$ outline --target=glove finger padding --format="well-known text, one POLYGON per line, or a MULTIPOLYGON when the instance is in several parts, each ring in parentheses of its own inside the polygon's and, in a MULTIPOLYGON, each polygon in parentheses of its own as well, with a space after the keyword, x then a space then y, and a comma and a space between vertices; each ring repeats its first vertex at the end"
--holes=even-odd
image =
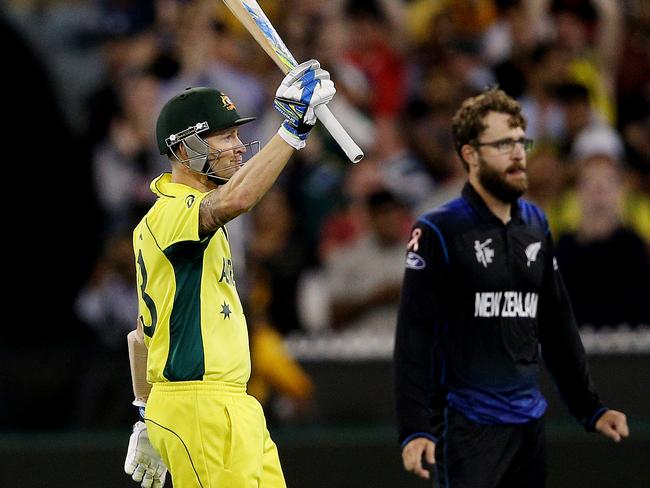
POLYGON ((329 72, 327 79, 321 80, 317 88, 311 97, 311 101, 306 110, 303 120, 304 123, 310 125, 314 125, 316 121, 315 108, 321 105, 326 104, 332 99, 336 92, 333 82, 329 78, 329 72))
POLYGON ((142 488, 151 488, 153 484, 154 480, 154 470, 151 468, 145 469, 145 473, 141 484, 142 488))
POLYGON ((320 68, 320 65, 318 61, 314 59, 311 59, 300 64, 287 73, 281 83, 281 85, 287 86, 291 86, 297 80, 303 77, 304 74, 309 70, 316 70, 320 68))
POLYGON ((276 97, 307 104, 309 103, 315 87, 318 86, 318 82, 321 82, 325 80, 330 80, 330 76, 329 72, 319 67, 317 70, 309 70, 291 84, 281 84, 276 91, 276 97))
POLYGON ((146 426, 143 422, 137 422, 134 426, 130 439, 124 466, 125 472, 130 475, 134 481, 141 482, 142 488, 149 488, 157 486, 161 487, 164 483, 167 469, 159 454, 151 444, 148 437, 146 426))
POLYGON ((143 480, 145 473, 146 467, 142 464, 138 464, 132 474, 132 479, 137 482, 141 482, 143 480))
POLYGON ((167 469, 165 465, 161 462, 156 468, 153 477, 156 481, 156 479, 160 479, 164 482, 166 475, 167 469))
POLYGON ((130 437, 124 467, 125 472, 130 475, 133 475, 140 462, 138 446, 141 437, 146 428, 145 424, 142 422, 138 422, 133 426, 133 431, 130 437))

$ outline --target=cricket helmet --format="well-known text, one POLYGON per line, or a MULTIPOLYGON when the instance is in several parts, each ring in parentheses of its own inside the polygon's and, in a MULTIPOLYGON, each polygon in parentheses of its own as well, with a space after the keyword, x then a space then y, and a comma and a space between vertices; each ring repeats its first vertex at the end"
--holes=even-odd
POLYGON ((208 156, 214 152, 203 138, 209 134, 222 130, 232 128, 253 121, 256 117, 241 117, 229 97, 216 89, 204 87, 192 87, 187 89, 167 102, 162 109, 157 120, 156 129, 157 140, 160 153, 174 155, 178 161, 188 165, 192 170, 202 173, 209 174, 208 156), (180 160, 175 150, 179 144, 183 144, 187 150, 188 160, 180 160))

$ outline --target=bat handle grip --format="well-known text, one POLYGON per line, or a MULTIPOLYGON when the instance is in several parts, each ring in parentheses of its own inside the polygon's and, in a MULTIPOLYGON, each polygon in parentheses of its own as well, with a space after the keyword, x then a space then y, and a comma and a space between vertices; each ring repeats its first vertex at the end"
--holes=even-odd
POLYGON ((326 105, 320 105, 314 109, 316 116, 343 150, 352 163, 358 163, 364 156, 364 154, 360 147, 354 142, 350 136, 331 112, 326 105))

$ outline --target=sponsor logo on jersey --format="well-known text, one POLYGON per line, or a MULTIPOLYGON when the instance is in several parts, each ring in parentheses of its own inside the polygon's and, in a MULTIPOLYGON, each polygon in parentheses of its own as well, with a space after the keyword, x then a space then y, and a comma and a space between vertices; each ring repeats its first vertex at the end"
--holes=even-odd
POLYGON ((188 195, 186 198, 186 204, 188 209, 191 208, 195 200, 195 196, 193 195, 188 195))
POLYGON ((538 298, 538 294, 533 292, 501 291, 499 292, 477 292, 475 295, 475 308, 474 317, 521 317, 536 318, 537 314, 538 298))
POLYGON ((527 258, 527 266, 530 267, 531 263, 536 261, 539 252, 541 248, 541 241, 538 241, 527 246, 525 250, 525 254, 527 258))
POLYGON ((482 243, 478 240, 474 240, 474 248, 476 252, 476 257, 478 262, 487 268, 487 265, 492 262, 494 255, 494 250, 488 246, 492 243, 492 238, 489 238, 482 243))
POLYGON ((406 268, 417 270, 423 269, 426 267, 426 263, 424 259, 419 255, 415 252, 409 251, 406 257, 406 268))

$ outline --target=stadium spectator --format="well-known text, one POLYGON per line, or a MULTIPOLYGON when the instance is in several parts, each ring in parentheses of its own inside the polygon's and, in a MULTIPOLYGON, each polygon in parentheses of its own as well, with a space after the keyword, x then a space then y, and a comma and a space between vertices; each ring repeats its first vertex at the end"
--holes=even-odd
POLYGON ((624 194, 623 169, 620 162, 608 155, 595 154, 578 163, 577 194, 581 215, 576 231, 562 235, 557 245, 557 256, 574 308, 577 321, 582 325, 590 325, 596 328, 626 324, 634 326, 650 323, 650 263, 646 242, 632 230, 624 226, 621 216, 621 205, 624 194))
MULTIPOLYGON (((608 157, 626 166, 624 178, 628 184, 625 185, 621 199, 621 218, 625 225, 633 229, 646 241, 650 243, 650 197, 643 185, 643 180, 639 172, 625 163, 624 156, 625 152, 621 136, 617 131, 601 121, 590 111, 585 88, 574 84, 565 84, 558 89, 567 113, 567 144, 564 149, 569 151, 568 155, 560 150, 560 155, 566 164, 556 175, 556 179, 566 178, 570 181, 574 180, 579 161, 585 160, 595 155, 608 157)), ((581 211, 576 196, 574 184, 570 184, 557 195, 551 219, 558 235, 577 229, 581 211)))
POLYGON ((564 116, 566 131, 564 139, 560 145, 561 152, 568 161, 578 159, 585 156, 586 152, 601 151, 619 159, 624 157, 624 148, 620 135, 592 109, 588 90, 584 85, 576 83, 565 83, 557 87, 556 95, 564 112, 564 116), (599 147, 594 147, 595 143, 599 147))
POLYGON ((367 214, 367 231, 350 245, 340 247, 330 254, 325 264, 325 270, 330 299, 332 328, 336 330, 345 330, 357 333, 374 334, 392 334, 401 285, 401 274, 404 251, 403 243, 408 231, 409 217, 402 203, 386 189, 371 192, 364 201, 367 214))
POLYGON ((95 146, 93 157, 93 172, 95 187, 102 212, 106 236, 122 231, 135 220, 144 214, 156 197, 149 191, 149 182, 167 169, 156 150, 153 136, 155 121, 153 114, 157 109, 159 90, 159 79, 149 72, 137 72, 122 78, 118 86, 119 110, 111 119, 107 136, 95 146))
POLYGON ((600 118, 610 125, 615 125, 617 117, 615 103, 615 83, 622 44, 623 17, 621 3, 615 0, 597 0, 585 1, 563 0, 547 0, 556 30, 556 40, 571 56, 569 71, 572 82, 585 86, 588 91, 591 104, 600 118))
POLYGON ((366 231, 367 223, 365 202, 369 194, 382 188, 382 176, 380 172, 379 160, 370 155, 365 157, 363 165, 358 164, 349 169, 342 183, 342 198, 340 204, 324 220, 322 225, 318 252, 321 264, 329 259, 329 255, 336 249, 342 246, 349 246, 366 231))
POLYGON ((650 13, 646 2, 639 0, 634 0, 626 4, 628 14, 626 19, 625 40, 621 52, 625 53, 625 63, 619 63, 618 76, 616 81, 617 101, 617 127, 624 139, 628 158, 627 162, 645 178, 646 193, 650 193, 648 181, 650 173, 650 80, 648 74, 650 70, 650 39, 647 34, 650 30, 650 13))
MULTIPOLYGON (((357 67, 367 80, 367 89, 356 102, 378 121, 395 119, 406 104, 406 67, 400 52, 390 40, 394 34, 385 12, 378 1, 373 0, 353 1, 345 2, 344 16, 351 24, 350 33, 351 37, 348 49, 344 56, 357 67)), ((380 141, 379 135, 376 141, 380 141)))
POLYGON ((566 132, 565 115, 563 108, 555 96, 558 87, 567 81, 570 56, 559 44, 544 43, 536 46, 527 58, 527 69, 522 68, 525 73, 525 88, 519 98, 522 106, 522 111, 528 122, 527 132, 538 144, 545 143, 556 145, 561 144, 566 132))

